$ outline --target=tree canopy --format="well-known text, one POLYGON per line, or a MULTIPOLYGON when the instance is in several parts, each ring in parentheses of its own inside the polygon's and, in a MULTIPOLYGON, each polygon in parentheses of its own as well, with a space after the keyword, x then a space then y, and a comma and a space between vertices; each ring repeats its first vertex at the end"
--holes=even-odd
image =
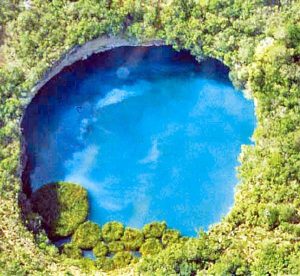
MULTIPOLYGON (((275 1, 257 0, 250 1, 234 0, 146 0, 142 1, 128 0, 55 0, 49 1, 31 0, 27 6, 21 1, 1 1, 0 5, 0 52, 4 58, 0 70, 0 237, 0 270, 9 275, 28 274, 71 273, 75 274, 104 269, 121 268, 129 264, 141 274, 187 275, 204 274, 226 275, 300 274, 300 197, 300 46, 300 1, 279 0, 275 1), (230 77, 236 87, 243 90, 245 95, 253 99, 256 107, 257 125, 253 138, 255 145, 243 146, 240 158, 239 174, 240 182, 237 188, 234 207, 219 224, 214 226, 206 233, 200 232, 198 238, 182 238, 163 249, 150 254, 153 248, 161 247, 158 236, 167 244, 168 239, 177 239, 176 233, 166 235, 165 228, 157 234, 148 227, 144 230, 146 238, 132 231, 125 231, 124 241, 114 241, 114 249, 122 243, 125 248, 140 248, 142 240, 144 255, 136 265, 129 253, 116 253, 115 257, 97 266, 97 262, 80 258, 78 248, 71 244, 64 249, 65 254, 60 254, 44 234, 41 222, 28 211, 30 203, 20 181, 19 161, 22 150, 20 141, 21 133, 19 126, 24 109, 32 96, 32 87, 58 59, 74 46, 82 44, 101 35, 118 36, 142 42, 153 39, 161 39, 178 50, 187 49, 200 61, 206 57, 215 57, 230 67, 230 77), (75 256, 67 261, 63 258, 67 254, 75 256), (35 236, 24 226, 35 229, 35 236), (137 237, 141 242, 133 243, 133 237, 137 237)), ((107 227, 108 239, 115 239, 107 227)), ((98 244, 98 255, 104 249, 98 244)))

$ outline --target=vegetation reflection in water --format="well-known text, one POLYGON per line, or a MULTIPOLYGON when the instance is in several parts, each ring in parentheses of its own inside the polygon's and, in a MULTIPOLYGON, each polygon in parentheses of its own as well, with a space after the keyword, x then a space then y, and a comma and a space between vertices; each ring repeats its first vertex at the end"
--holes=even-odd
POLYGON ((33 191, 49 182, 67 181, 81 184, 87 189, 90 207, 89 219, 101 225, 109 221, 119 221, 128 226, 139 228, 152 221, 166 221, 169 226, 180 230, 185 235, 195 236, 200 227, 207 229, 209 225, 218 221, 229 209, 233 202, 234 187, 238 182, 235 169, 242 144, 249 144, 255 123, 253 103, 245 99, 241 93, 235 90, 228 79, 228 70, 216 60, 208 60, 198 64, 188 52, 176 52, 169 47, 123 47, 93 56, 85 61, 78 62, 65 70, 47 84, 34 99, 27 111, 23 123, 27 146, 29 177, 33 191))

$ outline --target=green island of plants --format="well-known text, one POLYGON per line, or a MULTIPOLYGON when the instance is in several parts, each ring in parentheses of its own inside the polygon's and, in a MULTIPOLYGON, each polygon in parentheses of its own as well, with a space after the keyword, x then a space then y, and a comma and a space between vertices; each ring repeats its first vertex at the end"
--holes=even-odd
POLYGON ((124 243, 125 248, 128 250, 136 251, 140 248, 144 241, 144 236, 142 232, 136 229, 127 227, 124 232, 124 234, 122 238, 122 240, 124 243))
POLYGON ((83 249, 91 249, 96 246, 99 240, 100 241, 102 237, 101 232, 101 228, 96 224, 92 222, 88 221, 86 221, 77 228, 72 237, 72 242, 80 248, 83 249))
POLYGON ((39 214, 42 218, 43 224, 49 236, 53 238, 67 237, 73 233, 81 223, 85 221, 88 214, 88 202, 86 190, 82 187, 75 184, 64 182, 59 182, 57 183, 51 183, 44 186, 33 193, 31 198, 31 202, 33 207, 33 211, 39 214))
POLYGON ((70 258, 77 259, 81 258, 82 256, 82 251, 76 244, 72 243, 67 243, 63 245, 61 249, 62 254, 63 254, 70 258))
MULTIPOLYGON (((47 231, 48 236, 52 239, 70 238, 70 242, 64 243, 58 248, 61 255, 67 258, 80 261, 82 266, 95 269, 99 268, 103 270, 111 270, 125 267, 130 264, 134 264, 138 261, 137 253, 143 256, 157 254, 165 248, 174 243, 178 243, 180 239, 180 233, 172 229, 167 229, 166 222, 153 222, 145 225, 142 230, 126 227, 126 229, 122 223, 114 221, 108 222, 102 226, 87 220, 88 206, 87 191, 82 187, 76 184, 65 182, 49 183, 43 186, 32 194, 30 202, 35 213, 35 217, 40 216, 42 220, 42 224, 47 231), (83 250, 92 250, 96 260, 85 259, 83 254, 83 250)), ((47 238, 41 236, 39 240, 44 242, 43 247, 47 246, 47 238)))
POLYGON ((112 221, 114 222, 109 222, 105 224, 102 228, 102 231, 103 239, 108 242, 113 241, 120 240, 123 235, 124 231, 124 227, 120 222, 116 222, 112 221))
MULTIPOLYGON (((0 224, 0 271, 5 275, 66 275, 95 274, 103 270, 113 270, 114 275, 138 274, 145 275, 263 275, 300 274, 300 106, 300 2, 291 0, 155 0, 151 1, 119 0, 59 0, 45 1, 41 0, 21 1, 2 0, 0 4, 0 224), (230 78, 236 87, 243 90, 246 95, 254 100, 257 120, 257 127, 253 136, 254 145, 243 146, 240 158, 241 164, 238 169, 240 182, 237 187, 234 206, 219 224, 213 226, 206 232, 200 231, 197 238, 180 238, 154 255, 148 254, 136 260, 129 251, 120 251, 111 258, 101 256, 95 261, 80 257, 80 250, 72 243, 60 251, 46 238, 43 219, 33 213, 29 194, 25 193, 20 178, 20 164, 22 151, 20 122, 25 109, 33 94, 32 89, 50 67, 72 48, 104 35, 115 36, 142 42, 158 38, 178 50, 183 49, 189 50, 199 60, 208 57, 217 58, 230 67, 230 78)), ((114 242, 123 242, 124 248, 142 248, 146 251, 145 242, 158 244, 155 236, 142 241, 141 235, 125 230, 122 238, 114 242), (134 236, 138 237, 139 242, 133 244, 134 236)), ((171 238, 169 234, 158 239, 165 243, 171 238)))
POLYGON ((96 257, 98 258, 107 256, 107 255, 109 252, 108 247, 104 242, 100 241, 95 245, 94 249, 93 247, 93 252, 95 256, 96 257))

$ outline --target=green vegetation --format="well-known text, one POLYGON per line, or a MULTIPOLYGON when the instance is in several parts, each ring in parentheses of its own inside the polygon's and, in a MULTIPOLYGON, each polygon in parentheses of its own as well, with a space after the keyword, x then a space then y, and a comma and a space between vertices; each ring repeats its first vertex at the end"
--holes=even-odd
POLYGON ((76 230, 72 237, 72 242, 82 249, 90 249, 94 248, 101 238, 101 228, 96 224, 92 222, 88 221, 87 221, 83 223, 76 229, 76 230))
MULTIPOLYGON (((235 203, 229 214, 218 224, 196 238, 181 238, 156 254, 144 257, 132 268, 140 274, 157 275, 193 275, 197 274, 216 275, 232 275, 300 274, 300 242, 299 238, 300 192, 300 114, 299 110, 300 86, 300 1, 228 0, 157 0, 151 1, 109 0, 55 0, 51 1, 31 0, 31 6, 26 9, 21 1, 4 1, 0 3, 0 56, 0 226, 0 270, 4 275, 49 274, 90 274, 96 269, 110 270, 129 262, 126 255, 117 253, 117 261, 102 256, 96 262, 85 259, 67 259, 55 249, 44 234, 40 218, 33 213, 28 195, 23 193, 18 170, 21 150, 19 124, 25 107, 32 95, 32 87, 53 63, 74 46, 105 34, 143 41, 151 39, 162 39, 176 49, 187 49, 200 60, 208 56, 218 58, 231 68, 230 77, 237 88, 243 89, 246 95, 254 99, 256 104, 257 128, 253 137, 256 145, 243 147, 240 159, 239 176, 240 180, 235 197, 235 203), (24 222, 32 231, 25 227, 24 222)), ((151 238, 141 245, 141 251, 147 252, 145 243, 161 244, 160 240, 151 238)), ((152 230, 147 229, 147 237, 151 237, 152 230)))
POLYGON ((164 222, 161 223, 157 222, 151 222, 153 223, 146 224, 143 228, 143 233, 146 239, 147 238, 160 238, 162 237, 164 232, 166 228, 166 223, 164 222))
POLYGON ((109 222, 103 225, 102 229, 102 233, 103 239, 107 242, 120 240, 123 235, 124 231, 124 227, 121 223, 113 221, 114 222, 109 222))
POLYGON ((178 242, 180 237, 180 232, 176 230, 171 229, 167 229, 164 233, 162 237, 162 244, 165 246, 178 242))
POLYGON ((97 258, 104 257, 108 254, 109 251, 107 246, 104 242, 100 241, 100 243, 99 241, 93 249, 93 252, 94 254, 97 258))
POLYGON ((80 224, 85 221, 88 213, 88 202, 86 190, 82 187, 75 184, 63 182, 58 182, 45 185, 32 194, 31 201, 33 207, 33 211, 37 212, 42 217, 42 221, 50 237, 65 237, 71 235, 80 224))
POLYGON ((126 266, 130 264, 132 259, 133 258, 131 253, 126 251, 124 252, 119 252, 114 255, 113 260, 114 266, 117 268, 121 268, 126 266))
POLYGON ((141 254, 144 255, 151 255, 158 254, 162 249, 163 248, 161 243, 160 240, 153 238, 148 238, 150 239, 146 239, 144 243, 142 245, 140 249, 141 254))
POLYGON ((108 247, 110 252, 112 253, 116 253, 119 252, 124 251, 125 247, 124 243, 121 241, 113 241, 109 243, 108 242, 108 247))
POLYGON ((130 228, 126 228, 126 229, 122 238, 123 243, 124 241, 125 248, 126 250, 130 250, 135 251, 139 249, 143 243, 144 241, 144 236, 142 232, 136 229, 130 228))
POLYGON ((113 261, 112 258, 109 258, 103 257, 96 260, 96 265, 99 270, 110 271, 115 269, 115 266, 113 261))
POLYGON ((82 257, 82 252, 80 248, 76 245, 73 243, 66 243, 68 244, 64 244, 62 248, 62 253, 66 255, 68 258, 72 258, 77 259, 82 257))
MULTIPOLYGON (((54 238, 67 236, 71 236, 71 242, 64 244, 60 247, 61 256, 69 259, 76 260, 80 267, 87 271, 92 271, 98 268, 106 271, 118 268, 122 268, 137 260, 130 251, 139 251, 144 255, 151 255, 156 254, 163 250, 162 239, 164 240, 164 245, 171 244, 178 242, 180 235, 178 231, 167 229, 165 222, 154 222, 144 226, 143 231, 131 228, 125 228, 123 224, 114 221, 104 224, 102 228, 90 221, 85 221, 88 209, 87 192, 81 186, 65 182, 58 182, 60 183, 47 184, 32 194, 31 201, 34 210, 36 209, 43 219, 44 224, 48 231, 48 235, 54 238), (82 250, 92 250, 96 259, 95 261, 84 258, 82 250), (81 210, 85 209, 85 214, 82 218, 81 210), (143 232, 149 237, 145 241, 143 232)), ((44 234, 36 235, 36 241, 39 247, 50 251, 58 248, 48 245, 49 241, 44 234)), ((36 220, 36 213, 31 213, 26 216, 31 222, 36 220)))

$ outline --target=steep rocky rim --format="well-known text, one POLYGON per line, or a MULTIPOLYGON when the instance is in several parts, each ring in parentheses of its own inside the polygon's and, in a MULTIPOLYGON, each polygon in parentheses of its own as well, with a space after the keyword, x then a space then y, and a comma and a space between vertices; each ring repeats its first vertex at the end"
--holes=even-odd
POLYGON ((25 108, 29 105, 31 101, 36 95, 41 88, 51 79, 62 71, 66 67, 71 65, 76 62, 80 60, 84 60, 91 56, 91 55, 106 51, 111 50, 115 48, 127 46, 144 46, 148 47, 153 46, 162 46, 167 44, 162 40, 151 40, 143 42, 140 42, 136 40, 121 38, 122 37, 106 36, 101 36, 82 45, 75 46, 68 51, 56 62, 48 69, 44 75, 36 84, 31 91, 31 95, 27 104, 25 108))
POLYGON ((115 48, 129 46, 133 47, 140 46, 148 47, 153 46, 162 46, 167 44, 162 40, 155 39, 146 41, 139 41, 120 37, 110 36, 102 36, 87 42, 82 45, 77 45, 72 48, 62 55, 60 59, 53 64, 45 73, 43 77, 39 80, 31 90, 31 92, 27 102, 23 108, 23 113, 21 118, 19 122, 20 136, 21 146, 20 161, 19 170, 19 175, 21 182, 22 188, 22 192, 25 192, 26 194, 30 193, 30 187, 24 181, 24 177, 28 176, 26 171, 27 163, 27 156, 26 152, 27 144, 25 138, 23 134, 22 123, 27 108, 31 103, 33 99, 39 92, 42 87, 49 81, 54 77, 60 73, 64 68, 69 66, 77 62, 77 61, 84 60, 95 54, 102 52, 111 50, 115 48))

